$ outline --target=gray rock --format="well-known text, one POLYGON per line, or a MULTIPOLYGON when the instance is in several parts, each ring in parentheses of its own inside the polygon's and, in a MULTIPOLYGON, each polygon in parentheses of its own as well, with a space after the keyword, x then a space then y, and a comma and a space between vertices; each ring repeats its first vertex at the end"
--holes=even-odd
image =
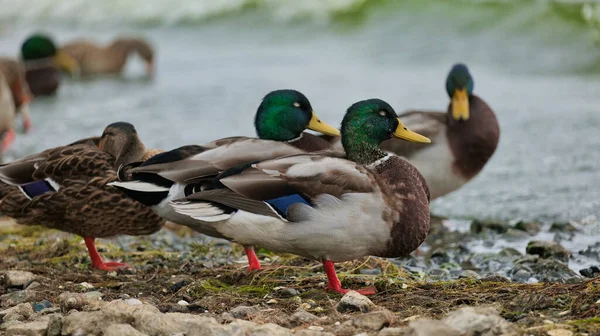
POLYGON ((48 326, 48 322, 40 321, 24 323, 10 326, 6 329, 6 336, 46 336, 46 331, 48 326))
POLYGON ((16 321, 24 321, 30 318, 34 313, 31 304, 27 303, 23 303, 7 309, 0 311, 0 318, 3 322, 16 321))
POLYGON ((600 266, 591 266, 591 267, 583 269, 582 269, 578 272, 583 276, 587 277, 588 278, 593 278, 600 274, 600 266))
POLYGON ((394 318, 393 313, 388 310, 382 310, 364 314, 358 315, 354 317, 352 321, 354 326, 361 329, 366 329, 376 331, 380 330, 385 327, 389 326, 393 322, 394 318))
POLYGON ((153 335, 170 335, 185 331, 185 327, 165 314, 159 313, 155 313, 148 311, 138 311, 133 314, 134 320, 133 325, 136 329, 144 334, 153 335))
POLYGON ((24 271, 8 271, 3 275, 2 280, 3 286, 6 288, 18 288, 23 289, 27 287, 31 283, 35 280, 36 276, 33 273, 24 271))
POLYGON ((91 291, 82 294, 83 297, 89 300, 93 300, 97 301, 102 299, 103 295, 104 294, 98 291, 91 291))
POLYGON ((546 259, 550 258, 559 260, 564 262, 568 262, 570 254, 570 252, 565 248, 558 243, 553 241, 530 241, 526 248, 526 253, 532 255, 538 255, 542 258, 546 259))
POLYGON ((413 321, 409 323, 408 327, 403 335, 408 336, 428 336, 432 335, 441 336, 461 336, 461 332, 449 326, 445 323, 441 321, 437 320, 431 320, 423 319, 421 320, 413 321))
POLYGON ((508 257, 515 257, 522 256, 522 253, 517 250, 513 248, 508 247, 504 247, 506 248, 501 249, 498 254, 499 256, 508 257))
POLYGON ((299 295, 300 293, 299 291, 293 288, 282 288, 279 292, 279 296, 283 298, 293 297, 299 295))
POLYGON ((296 336, 336 336, 333 334, 328 332, 312 330, 304 329, 297 331, 293 334, 296 336))
POLYGON ((578 230, 573 224, 569 223, 564 223, 556 222, 551 225, 551 226, 549 230, 551 232, 561 232, 570 233, 577 232, 578 230))
POLYGON ((42 286, 39 282, 35 281, 32 281, 34 282, 30 282, 32 283, 30 284, 25 288, 32 290, 38 288, 42 286))
POLYGON ((505 233, 510 227, 509 223, 502 222, 483 220, 474 220, 471 225, 470 229, 472 233, 480 233, 486 230, 490 230, 499 233, 505 233))
POLYGON ((249 315, 256 314, 260 312, 260 307, 258 306, 238 306, 230 310, 230 314, 235 318, 244 318, 248 316, 249 315))
POLYGON ((369 299, 365 296, 355 291, 349 291, 344 295, 340 301, 337 306, 337 310, 342 313, 344 312, 359 311, 364 313, 368 312, 374 308, 375 304, 369 299))
POLYGON ((97 335, 102 334, 104 328, 109 325, 114 324, 133 324, 136 320, 137 314, 143 314, 147 313, 154 317, 156 321, 149 320, 158 324, 161 322, 157 316, 161 315, 156 307, 149 305, 129 305, 122 300, 115 300, 107 303, 98 301, 97 306, 101 309, 96 311, 84 312, 73 311, 63 319, 62 333, 70 335, 76 332, 80 332, 97 335))
POLYGON ((49 315, 49 321, 47 331, 47 335, 45 336, 59 336, 61 335, 62 323, 63 319, 62 315, 58 314, 51 314, 53 315, 49 315))
POLYGON ((577 274, 569 268, 567 264, 555 259, 541 259, 536 255, 527 255, 515 262, 514 271, 510 272, 516 273, 517 270, 525 268, 530 271, 533 277, 541 281, 548 282, 559 282, 564 283, 572 281, 576 279, 581 280, 577 274))
POLYGON ((466 335, 495 336, 503 335, 504 336, 519 335, 519 329, 514 325, 502 318, 494 308, 490 307, 465 307, 452 312, 442 320, 444 323, 466 335))
POLYGON ((512 277, 513 280, 520 283, 526 283, 531 277, 531 273, 528 271, 524 269, 521 269, 517 271, 512 277))
POLYGON ((103 336, 143 336, 146 335, 138 331, 130 325, 128 324, 115 324, 108 326, 104 331, 103 336))
POLYGON ((378 336, 404 336, 407 330, 407 328, 395 327, 393 328, 385 328, 380 331, 377 335, 378 336))
POLYGON ((0 306, 4 307, 8 307, 16 305, 22 303, 31 301, 35 298, 36 292, 32 290, 27 289, 13 292, 0 296, 0 306))
POLYGON ((459 278, 475 279, 479 279, 480 277, 478 273, 474 271, 470 270, 465 270, 460 274, 459 278))
POLYGON ((251 328, 247 332, 248 335, 259 336, 291 336, 293 335, 291 331, 285 328, 275 324, 271 323, 259 325, 256 324, 251 328))
POLYGON ((500 274, 488 274, 481 278, 482 283, 483 282, 499 282, 510 283, 511 281, 510 279, 500 274))
MULTIPOLYGON (((271 323, 260 325, 247 321, 241 320, 237 320, 227 325, 226 331, 225 329, 226 334, 218 334, 223 336, 228 335, 241 335, 264 336, 292 336, 291 331, 287 329, 271 323)), ((208 335, 216 335, 214 334, 205 334, 208 335)))
POLYGON ((509 228, 504 234, 504 238, 509 241, 516 241, 528 239, 532 234, 528 233, 528 232, 515 229, 511 228, 509 228))
POLYGON ((525 222, 521 221, 516 224, 515 225, 515 229, 527 232, 528 234, 533 235, 537 234, 541 229, 541 224, 536 222, 525 222))
POLYGON ((302 309, 298 309, 297 311, 290 316, 289 320, 290 324, 295 325, 309 324, 310 323, 318 319, 318 317, 302 309))

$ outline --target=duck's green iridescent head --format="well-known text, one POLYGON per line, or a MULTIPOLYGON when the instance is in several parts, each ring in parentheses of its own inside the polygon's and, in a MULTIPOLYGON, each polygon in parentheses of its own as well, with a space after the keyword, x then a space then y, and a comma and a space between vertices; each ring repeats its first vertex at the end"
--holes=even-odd
POLYGON ((446 90, 452 101, 452 117, 456 120, 460 121, 461 120, 465 121, 469 119, 470 115, 469 110, 469 96, 473 93, 474 85, 473 79, 466 65, 459 63, 453 66, 446 80, 446 90))
POLYGON ((55 56, 57 52, 56 46, 53 42, 48 36, 40 34, 34 34, 25 40, 25 41, 22 45, 21 50, 22 58, 25 60, 34 60, 48 58, 55 56))
POLYGON ((356 103, 349 107, 344 117, 341 125, 342 143, 349 159, 361 164, 368 164, 386 155, 379 148, 380 144, 393 136, 407 141, 421 143, 430 143, 431 141, 427 138, 410 130, 401 122, 393 108, 386 102, 380 99, 368 99, 356 103))
POLYGON ((340 132, 333 127, 321 121, 315 114, 308 99, 301 93, 295 90, 277 90, 271 92, 264 97, 257 111, 255 118, 255 127, 258 137, 262 139, 280 141, 289 141, 299 137, 304 130, 308 129, 328 135, 339 136, 340 132))
POLYGON ((21 56, 24 61, 31 61, 52 58, 56 64, 56 65, 72 74, 78 72, 79 68, 77 62, 71 57, 64 53, 59 49, 57 47, 50 37, 42 34, 34 34, 27 38, 22 45, 21 50, 21 56))

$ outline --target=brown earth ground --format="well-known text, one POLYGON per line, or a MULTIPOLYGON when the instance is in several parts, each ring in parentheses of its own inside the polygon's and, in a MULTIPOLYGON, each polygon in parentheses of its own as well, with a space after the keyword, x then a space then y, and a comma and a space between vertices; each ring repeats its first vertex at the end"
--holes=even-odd
MULTIPOLYGON (((85 281, 102 293, 105 301, 121 298, 125 295, 154 304, 163 312, 174 311, 220 315, 239 305, 260 305, 268 309, 268 313, 248 317, 255 322, 272 322, 286 326, 286 318, 300 307, 320 317, 317 323, 327 331, 334 331, 334 322, 344 320, 334 307, 342 295, 323 291, 326 279, 320 263, 289 255, 275 255, 259 250, 259 258, 263 261, 264 269, 248 274, 244 265, 232 263, 232 259, 243 259, 243 249, 215 244, 193 246, 191 254, 184 259, 179 252, 164 252, 155 250, 124 252, 109 240, 100 241, 97 246, 105 259, 124 261, 134 266, 131 270, 107 273, 90 269, 86 249, 79 237, 37 227, 20 226, 3 220, 0 224, 0 271, 11 270, 30 271, 44 279, 36 290, 37 300, 48 300, 57 305, 58 296, 64 292, 90 291, 79 284, 85 281), (285 298, 279 295, 280 287, 293 288, 300 292, 299 296, 285 298), (181 299, 192 303, 185 307, 177 304, 181 299), (192 261, 200 254, 206 262, 192 261), (225 257, 228 261, 212 263, 211 259, 219 260, 225 257)), ((392 326, 402 326, 417 318, 441 318, 450 311, 462 306, 495 305, 505 319, 515 323, 529 335, 547 335, 547 331, 558 328, 571 330, 576 334, 600 335, 600 278, 576 284, 543 283, 531 284, 516 284, 503 281, 463 279, 455 281, 429 282, 415 279, 412 274, 386 260, 372 257, 336 265, 343 287, 358 288, 373 284, 378 292, 370 297, 373 302, 392 311, 396 318, 392 326), (359 270, 381 268, 381 275, 362 275, 359 270)), ((176 226, 168 226, 166 230, 174 230, 178 236, 194 236, 190 230, 176 226)), ((0 287, 0 296, 7 291, 0 287)))

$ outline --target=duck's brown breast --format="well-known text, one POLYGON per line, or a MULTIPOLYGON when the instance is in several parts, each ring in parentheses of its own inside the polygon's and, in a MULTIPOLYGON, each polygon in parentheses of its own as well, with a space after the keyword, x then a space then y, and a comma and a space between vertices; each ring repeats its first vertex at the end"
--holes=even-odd
POLYGON ((407 255, 419 247, 426 237, 429 230, 430 219, 429 206, 429 191, 425 180, 415 167, 400 157, 392 156, 386 161, 372 169, 375 175, 384 199, 391 210, 383 218, 391 225, 391 236, 386 250, 380 257, 401 257, 407 255))
POLYGON ((29 86, 31 93, 35 96, 43 96, 54 95, 59 87, 60 81, 60 74, 58 70, 51 66, 46 67, 42 67, 33 69, 26 70, 25 74, 26 80, 29 86))
MULTIPOLYGON (((471 179, 480 172, 496 150, 499 140, 499 136, 500 132, 498 123, 495 115, 491 108, 479 97, 473 95, 469 97, 470 113, 470 118, 466 121, 457 121, 453 119, 448 115, 447 137, 450 148, 455 159, 453 166, 454 171, 467 179, 471 179)), ((451 111, 451 103, 448 110, 451 111)))

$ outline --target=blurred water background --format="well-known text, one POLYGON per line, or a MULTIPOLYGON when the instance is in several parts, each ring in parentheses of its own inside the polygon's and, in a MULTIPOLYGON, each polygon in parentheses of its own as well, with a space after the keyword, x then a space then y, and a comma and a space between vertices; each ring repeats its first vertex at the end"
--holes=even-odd
POLYGON ((153 80, 144 79, 142 62, 131 62, 124 77, 84 81, 66 80, 55 98, 35 100, 31 107, 34 124, 33 133, 18 137, 6 159, 14 158, 101 132, 106 123, 122 120, 132 122, 149 147, 170 148, 185 144, 198 144, 230 135, 254 135, 252 119, 261 98, 271 89, 296 88, 308 96, 319 117, 337 126, 347 106, 356 101, 377 96, 391 103, 399 112, 409 108, 445 109, 449 100, 444 89, 445 76, 453 63, 460 61, 468 64, 475 79, 475 91, 494 108, 502 128, 499 149, 480 175, 466 187, 433 203, 433 212, 444 216, 507 219, 595 221, 600 212, 600 48, 600 6, 595 2, 513 0, 397 0, 100 0, 0 0, 0 54, 16 56, 24 37, 35 31, 49 32, 60 44, 81 36, 106 43, 119 34, 145 35, 157 50, 157 74, 153 80))

